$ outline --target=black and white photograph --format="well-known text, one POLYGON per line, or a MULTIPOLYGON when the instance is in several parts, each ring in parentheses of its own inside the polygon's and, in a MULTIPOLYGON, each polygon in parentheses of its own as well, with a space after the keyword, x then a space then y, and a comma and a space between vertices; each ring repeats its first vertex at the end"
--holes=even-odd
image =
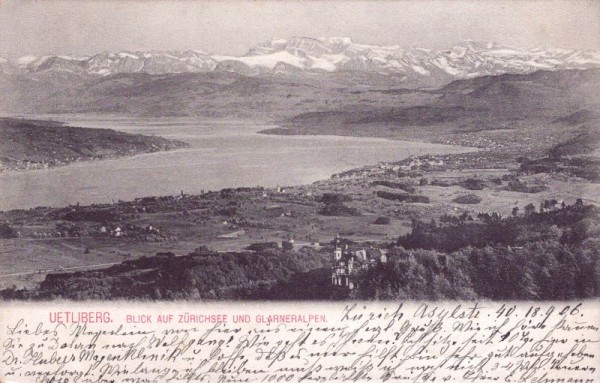
POLYGON ((600 3, 593 1, 91 1, 0 1, 0 299, 6 301, 235 301, 345 301, 570 301, 600 298, 600 3))

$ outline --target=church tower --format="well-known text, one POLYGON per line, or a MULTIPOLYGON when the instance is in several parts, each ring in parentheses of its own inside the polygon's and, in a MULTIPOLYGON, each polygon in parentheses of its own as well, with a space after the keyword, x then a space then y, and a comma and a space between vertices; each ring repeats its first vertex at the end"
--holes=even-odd
POLYGON ((337 235, 336 238, 334 240, 334 262, 336 263, 340 261, 342 257, 342 246, 341 241, 337 235))

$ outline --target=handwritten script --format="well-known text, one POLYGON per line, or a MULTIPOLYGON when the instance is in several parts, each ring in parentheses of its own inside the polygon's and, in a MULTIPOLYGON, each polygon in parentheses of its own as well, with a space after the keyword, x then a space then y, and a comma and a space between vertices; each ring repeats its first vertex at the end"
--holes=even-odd
POLYGON ((7 382, 135 382, 324 382, 335 381, 358 382, 470 382, 595 382, 599 380, 600 326, 600 309, 597 301, 561 303, 499 303, 495 302, 431 303, 408 302, 386 303, 338 302, 334 303, 168 304, 97 303, 89 304, 2 304, 0 308, 0 381, 7 382))

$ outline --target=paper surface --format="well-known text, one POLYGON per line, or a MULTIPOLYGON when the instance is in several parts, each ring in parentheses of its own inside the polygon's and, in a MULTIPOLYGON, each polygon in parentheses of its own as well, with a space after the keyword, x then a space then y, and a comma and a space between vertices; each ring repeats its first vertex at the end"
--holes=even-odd
POLYGON ((497 381, 512 382, 593 382, 598 380, 600 341, 598 301, 533 303, 491 302, 437 303, 404 302, 400 303, 348 302, 298 304, 250 303, 153 304, 129 303, 4 304, 0 324, 1 353, 0 366, 3 382, 259 382, 392 381, 425 382, 497 381))
POLYGON ((599 125, 600 9, 595 2, 541 1, 401 1, 227 1, 81 1, 23 2, 6 0, 0 4, 0 296, 0 348, 0 383, 203 382, 217 383, 344 382, 471 382, 592 383, 600 380, 600 218, 599 125))

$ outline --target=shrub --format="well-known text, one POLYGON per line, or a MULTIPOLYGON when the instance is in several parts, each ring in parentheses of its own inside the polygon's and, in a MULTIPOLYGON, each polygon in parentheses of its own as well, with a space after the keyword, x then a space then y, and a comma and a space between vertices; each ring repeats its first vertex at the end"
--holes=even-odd
POLYGON ((390 188, 400 189, 405 191, 409 193, 414 193, 417 191, 416 190, 412 185, 404 183, 388 181, 375 181, 371 184, 374 186, 384 186, 390 188))
POLYGON ((327 216, 357 216, 361 214, 357 209, 349 207, 341 203, 335 203, 331 204, 326 204, 321 210, 319 210, 319 214, 327 216))
POLYGON ((470 190, 483 190, 485 185, 483 181, 478 179, 470 178, 461 182, 460 185, 464 188, 470 190))
POLYGON ((477 204, 481 202, 482 200, 480 197, 474 194, 466 194, 468 195, 463 195, 459 196, 454 199, 453 198, 453 202, 463 204, 477 204))
POLYGON ((376 193, 378 197, 390 200, 402 202, 413 203, 429 203, 430 201, 429 197, 419 195, 401 194, 392 193, 383 191, 377 191, 376 193))
POLYGON ((237 212, 237 208, 233 206, 227 206, 217 210, 217 214, 230 217, 234 216, 237 212))
POLYGON ((442 180, 436 179, 435 179, 431 181, 431 185, 433 186, 448 187, 452 186, 452 184, 450 182, 442 180))
POLYGON ((381 225, 386 225, 390 224, 391 220, 389 217, 378 217, 374 222, 374 224, 381 225))
POLYGON ((0 223, 0 238, 13 238, 17 237, 17 232, 11 227, 6 223, 0 223))
POLYGON ((275 242, 263 242, 261 243, 254 243, 246 247, 247 251, 248 250, 259 252, 264 251, 270 249, 278 249, 279 245, 275 242))
POLYGON ((345 202, 349 202, 353 199, 349 196, 341 193, 326 193, 321 197, 320 202, 327 204, 336 204, 345 202))
POLYGON ((524 193, 537 193, 543 191, 547 189, 547 187, 543 185, 538 185, 528 186, 526 183, 522 182, 518 179, 510 181, 505 190, 524 193))
POLYGON ((118 214, 114 211, 108 209, 106 210, 94 210, 72 211, 65 214, 61 219, 68 221, 82 221, 105 222, 114 222, 119 220, 118 214))

